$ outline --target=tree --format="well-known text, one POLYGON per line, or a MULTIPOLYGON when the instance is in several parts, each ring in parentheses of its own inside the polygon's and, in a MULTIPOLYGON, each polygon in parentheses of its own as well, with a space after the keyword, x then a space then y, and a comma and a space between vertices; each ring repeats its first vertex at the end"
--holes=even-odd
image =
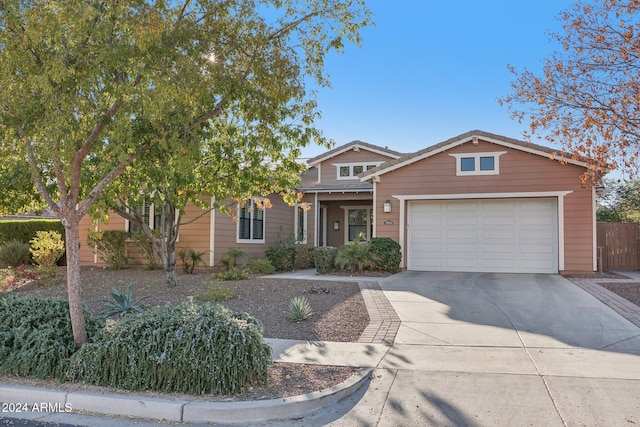
MULTIPOLYGON (((5 161, 18 165, 26 160, 39 195, 61 219, 66 231, 68 296, 75 344, 80 347, 87 339, 82 308, 79 253, 79 221, 108 188, 120 176, 145 164, 164 161, 167 152, 178 149, 193 153, 217 132, 216 126, 221 120, 259 127, 271 106, 272 123, 298 120, 295 111, 314 109, 313 93, 307 93, 305 75, 322 85, 329 84, 323 69, 325 55, 332 50, 341 51, 345 42, 360 43, 360 29, 370 23, 370 13, 360 0, 206 0, 175 2, 132 0, 117 2, 100 2, 88 0, 46 1, 13 0, 0 2, 0 153, 5 161), (291 93, 269 103, 271 84, 291 93), (244 110, 245 114, 238 118, 233 113, 244 110)), ((275 136, 295 147, 310 140, 287 134, 275 136)), ((313 130, 310 113, 300 115, 305 125, 313 130)))
POLYGON ((596 213, 598 221, 613 222, 640 222, 640 182, 636 181, 621 182, 611 179, 604 179, 604 190, 597 196, 597 209, 596 213))
POLYGON ((520 72, 511 68, 517 78, 512 84, 515 93, 498 100, 508 105, 514 118, 529 121, 530 135, 543 135, 549 142, 560 144, 566 151, 585 158, 594 166, 619 166, 628 172, 636 172, 639 152, 638 140, 640 135, 640 2, 633 0, 594 0, 575 4, 559 16, 563 24, 563 32, 550 35, 563 49, 544 60, 543 72, 541 77, 526 69, 520 72))

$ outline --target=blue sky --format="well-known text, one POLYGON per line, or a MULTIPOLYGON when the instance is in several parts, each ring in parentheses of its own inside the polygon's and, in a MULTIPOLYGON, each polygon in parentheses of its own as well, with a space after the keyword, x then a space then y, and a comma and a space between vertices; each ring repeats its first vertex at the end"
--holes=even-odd
MULTIPOLYGON (((413 152, 470 130, 478 129, 514 138, 521 138, 526 126, 510 118, 507 108, 498 105, 497 99, 511 92, 510 83, 514 78, 507 68, 508 64, 520 69, 525 67, 535 72, 541 70, 542 60, 556 49, 550 42, 548 32, 562 29, 556 16, 573 2, 566 0, 540 0, 536 2, 513 0, 461 0, 454 2, 426 0, 368 0, 367 5, 375 14, 376 26, 363 31, 363 48, 349 47, 344 55, 331 55, 325 65, 333 87, 319 91, 318 98, 322 118, 317 124, 338 146, 356 139, 404 152, 413 152)), ((325 150, 315 145, 303 150, 306 158, 320 154, 325 150)))

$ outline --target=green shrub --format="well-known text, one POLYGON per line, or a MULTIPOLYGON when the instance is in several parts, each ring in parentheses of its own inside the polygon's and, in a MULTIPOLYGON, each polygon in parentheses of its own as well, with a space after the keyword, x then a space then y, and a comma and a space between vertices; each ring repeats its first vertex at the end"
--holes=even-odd
POLYGON ((55 268, 59 259, 65 254, 64 241, 61 234, 56 231, 37 231, 35 236, 30 242, 31 246, 30 250, 33 259, 38 266, 40 275, 44 277, 50 277, 55 276, 55 268))
POLYGON ((108 269, 117 270, 125 268, 127 266, 129 258, 126 246, 126 241, 128 237, 128 233, 123 230, 108 230, 104 231, 88 231, 87 243, 91 246, 95 246, 98 251, 98 255, 101 260, 106 263, 108 269))
POLYGON ((136 242, 138 246, 141 250, 147 263, 146 266, 148 270, 157 270, 162 268, 163 264, 160 256, 157 252, 154 245, 148 237, 142 232, 135 232, 130 235, 132 239, 136 242))
POLYGON ((181 249, 177 252, 180 258, 183 266, 183 272, 189 274, 193 274, 195 269, 199 265, 204 265, 203 257, 206 252, 198 252, 190 248, 188 249, 181 249))
POLYGON ((244 280, 249 277, 249 273, 247 271, 236 268, 232 268, 232 269, 219 272, 215 275, 215 279, 222 281, 244 280))
POLYGON ((327 247, 317 247, 313 249, 314 263, 318 274, 325 274, 330 273, 334 269, 335 259, 337 252, 337 247, 325 246, 327 247))
POLYGON ((350 268, 353 273, 357 273, 374 266, 374 258, 373 254, 370 250, 369 244, 358 241, 354 241, 353 243, 347 244, 340 247, 337 252, 335 260, 335 265, 340 269, 350 268))
POLYGON ((266 275, 275 273, 275 268, 267 258, 263 258, 261 259, 255 259, 251 260, 249 268, 250 273, 255 274, 264 274, 266 275))
POLYGON ((15 238, 0 244, 0 265, 15 267, 24 264, 30 263, 31 257, 30 248, 29 244, 23 242, 15 238))
POLYGON ((286 246, 277 245, 270 247, 265 251, 265 255, 277 271, 292 271, 295 266, 295 248, 291 246, 286 246))
POLYGON ((196 294, 195 298, 200 301, 211 302, 216 302, 229 300, 235 298, 236 296, 234 291, 228 287, 220 284, 213 284, 207 291, 201 292, 196 294))
POLYGON ((295 253, 294 256, 294 269, 308 269, 314 267, 313 248, 306 246, 300 245, 296 245, 294 248, 295 253))
POLYGON ((307 298, 299 296, 291 299, 288 306, 288 316, 291 321, 298 322, 306 320, 313 314, 312 308, 307 298))
POLYGON ((60 233, 64 236, 65 232, 64 227, 59 219, 38 219, 36 220, 0 220, 0 242, 5 242, 16 239, 24 243, 27 243, 35 237, 37 231, 48 231, 52 230, 60 233))
POLYGON ((169 305, 148 310, 138 316, 127 316, 116 322, 112 322, 102 329, 94 341, 85 345, 72 358, 70 372, 72 380, 139 391, 153 391, 187 393, 198 395, 207 393, 230 394, 239 394, 252 383, 266 381, 268 367, 271 357, 271 348, 263 342, 262 328, 256 320, 245 313, 237 314, 216 304, 197 305, 190 301, 177 307, 169 305))
POLYGON ((372 238, 369 244, 370 246, 370 250, 373 254, 375 258, 375 269, 393 273, 397 273, 401 260, 401 247, 395 240, 385 237, 379 238, 372 238))
POLYGON ((225 254, 222 257, 220 261, 223 266, 224 266, 226 270, 231 270, 237 268, 241 264, 243 264, 247 257, 245 252, 238 248, 229 248, 225 254))
POLYGON ((141 313, 144 311, 144 307, 140 303, 150 296, 146 296, 135 301, 133 299, 133 283, 129 283, 128 286, 127 292, 123 294, 114 287, 111 292, 112 300, 101 300, 105 305, 105 309, 99 314, 105 317, 110 317, 116 315, 123 317, 128 314, 141 313))
MULTIPOLYGON (((76 350, 72 332, 68 302, 58 298, 26 297, 22 298, 11 296, 0 297, 0 323, 2 327, 0 331, 0 370, 13 375, 34 377, 42 379, 49 378, 65 379, 69 366, 69 359, 76 350)), ((98 321, 85 310, 85 318, 88 335, 91 339, 98 329, 98 321)))

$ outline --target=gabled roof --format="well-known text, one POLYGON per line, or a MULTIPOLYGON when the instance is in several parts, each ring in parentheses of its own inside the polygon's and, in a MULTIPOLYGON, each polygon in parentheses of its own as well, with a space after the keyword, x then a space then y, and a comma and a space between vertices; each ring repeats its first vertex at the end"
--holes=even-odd
POLYGON ((388 147, 382 147, 357 140, 335 148, 323 154, 307 160, 307 164, 311 167, 331 158, 343 153, 354 149, 357 150, 365 150, 386 156, 392 159, 398 159, 404 154, 387 148, 388 147))
POLYGON ((362 181, 366 181, 405 166, 448 150, 468 142, 472 142, 480 139, 498 145, 511 148, 576 165, 587 168, 587 162, 573 159, 571 156, 564 156, 560 151, 539 145, 491 133, 479 130, 473 130, 413 153, 405 155, 394 160, 389 161, 377 167, 364 172, 358 176, 362 181))

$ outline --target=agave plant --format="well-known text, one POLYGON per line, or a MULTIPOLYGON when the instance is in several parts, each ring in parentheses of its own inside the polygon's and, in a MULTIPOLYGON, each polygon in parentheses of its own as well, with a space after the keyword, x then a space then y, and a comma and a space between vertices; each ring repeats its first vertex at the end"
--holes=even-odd
POLYGON ((111 292, 112 300, 103 300, 99 301, 104 303, 105 307, 106 308, 99 313, 106 318, 116 315, 123 317, 128 314, 133 313, 141 313, 144 311, 144 307, 140 303, 150 297, 148 296, 141 298, 134 302, 133 299, 133 283, 129 283, 127 291, 124 295, 114 287, 111 292))
POLYGON ((288 316, 291 321, 298 322, 306 320, 314 313, 309 302, 307 298, 298 296, 291 299, 288 308, 288 316))

